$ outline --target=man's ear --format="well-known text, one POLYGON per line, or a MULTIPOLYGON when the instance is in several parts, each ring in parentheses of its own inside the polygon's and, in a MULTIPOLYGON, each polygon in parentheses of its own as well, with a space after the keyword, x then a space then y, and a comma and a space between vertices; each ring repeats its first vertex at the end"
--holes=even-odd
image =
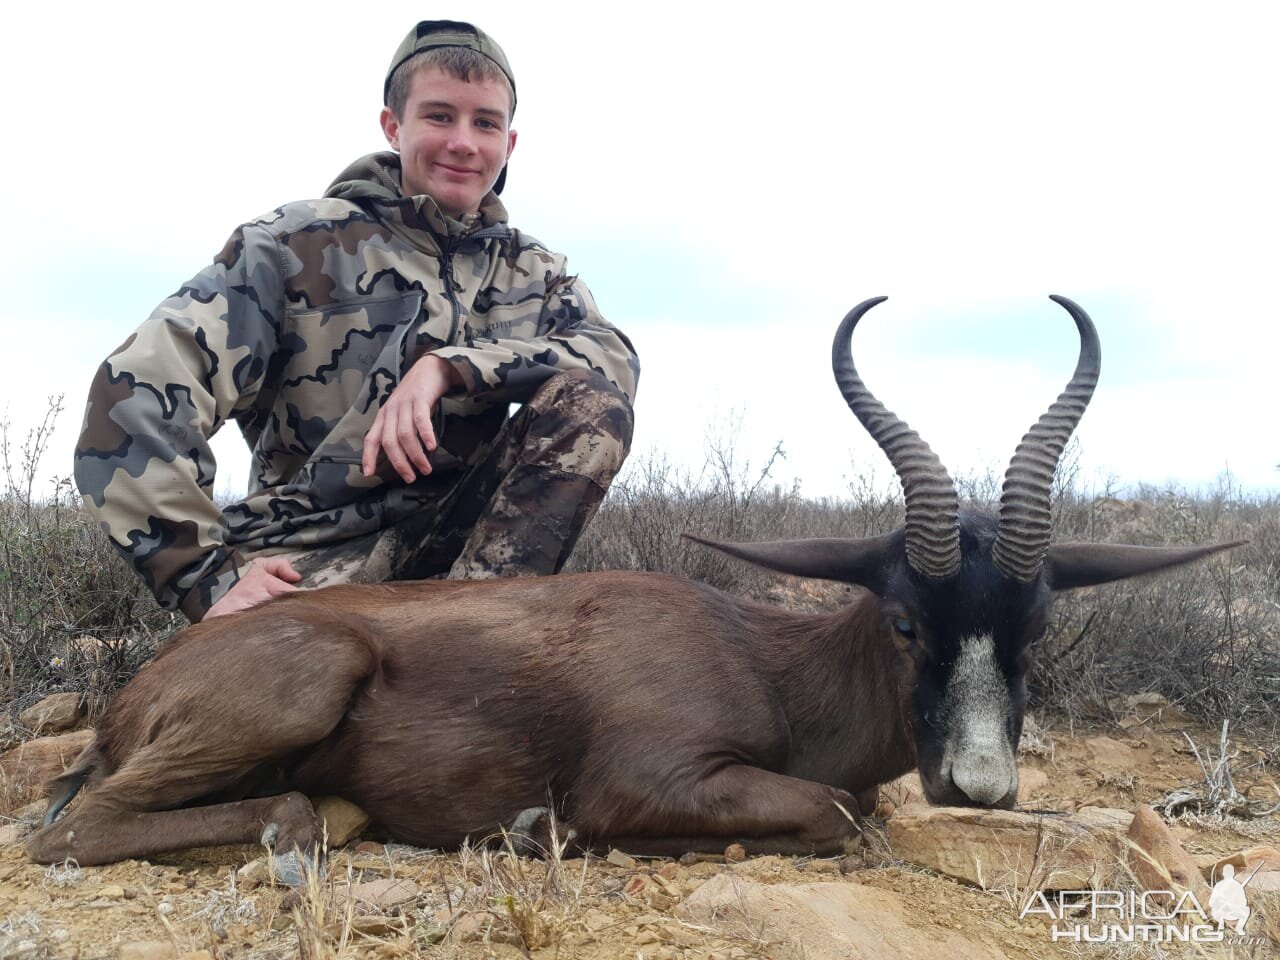
POLYGON ((518 135, 516 131, 513 129, 508 132, 508 145, 506 153, 506 158, 509 159, 516 145, 518 135))
MULTIPOLYGON (((391 108, 385 106, 380 113, 380 124, 388 143, 393 150, 399 150, 398 135, 400 123, 391 108)), ((514 133, 512 139, 512 147, 514 144, 514 133)))

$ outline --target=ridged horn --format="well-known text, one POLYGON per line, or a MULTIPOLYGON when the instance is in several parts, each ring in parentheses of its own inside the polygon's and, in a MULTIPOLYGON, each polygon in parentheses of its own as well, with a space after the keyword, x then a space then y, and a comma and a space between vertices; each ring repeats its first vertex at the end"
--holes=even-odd
POLYGON ((1053 477, 1063 450, 1089 403, 1100 373, 1100 342, 1094 325, 1084 310, 1067 298, 1055 295, 1049 298, 1064 307, 1075 321, 1081 340, 1079 357, 1073 377, 1057 400, 1022 439, 1010 463, 1003 486, 997 536, 993 549, 993 559, 999 570, 1012 579, 1026 583, 1032 581, 1041 571, 1050 541, 1050 502, 1053 477))
POLYGON ((854 328, 867 311, 888 298, 879 296, 862 302, 847 314, 837 330, 833 344, 832 361, 836 381, 849 407, 888 458, 903 487, 906 509, 906 550, 909 566, 919 574, 935 578, 946 578, 958 573, 961 561, 958 515, 958 499, 953 482, 941 462, 919 435, 875 398, 863 383, 853 363, 850 341, 854 328))

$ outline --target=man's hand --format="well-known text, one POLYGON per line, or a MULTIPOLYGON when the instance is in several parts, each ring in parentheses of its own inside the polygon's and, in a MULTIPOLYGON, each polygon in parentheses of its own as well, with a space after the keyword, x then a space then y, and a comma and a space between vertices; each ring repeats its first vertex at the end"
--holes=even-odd
POLYGON ((449 363, 434 355, 426 355, 414 363, 379 411, 363 443, 362 469, 364 476, 373 476, 380 450, 396 472, 406 483, 412 483, 418 475, 429 475, 432 469, 426 454, 436 449, 437 441, 432 424, 432 416, 440 399, 452 388, 462 386, 461 378, 449 363))
POLYGON ((266 557, 250 561, 240 579, 204 614, 204 620, 250 608, 276 596, 297 591, 295 584, 303 578, 284 557, 266 557))

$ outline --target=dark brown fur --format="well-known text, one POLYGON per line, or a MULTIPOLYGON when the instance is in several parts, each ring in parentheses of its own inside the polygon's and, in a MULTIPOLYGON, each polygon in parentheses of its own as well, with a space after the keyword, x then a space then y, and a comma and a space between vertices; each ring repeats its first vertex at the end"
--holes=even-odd
POLYGON ((258 609, 191 627, 171 643, 121 694, 99 726, 96 742, 63 779, 86 778, 90 789, 75 809, 34 835, 27 850, 43 862, 71 856, 85 865, 188 846, 195 819, 211 819, 234 835, 221 842, 253 841, 276 811, 271 801, 233 807, 229 821, 211 805, 160 818, 151 812, 284 793, 339 794, 364 808, 396 838, 423 846, 451 846, 490 834, 528 808, 553 804, 587 844, 628 841, 634 849, 716 849, 738 839, 764 849, 801 853, 837 851, 854 830, 836 802, 857 813, 854 796, 910 768, 914 757, 890 648, 880 642, 877 602, 867 594, 839 613, 806 616, 736 599, 705 586, 659 574, 608 573, 568 577, 338 587, 284 597, 258 609))

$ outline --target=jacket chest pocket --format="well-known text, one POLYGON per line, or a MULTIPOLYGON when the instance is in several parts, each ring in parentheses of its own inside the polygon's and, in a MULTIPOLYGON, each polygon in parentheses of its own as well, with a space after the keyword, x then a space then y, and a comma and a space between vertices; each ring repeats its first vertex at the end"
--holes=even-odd
POLYGON ((376 413, 378 397, 399 382, 406 338, 421 315, 424 293, 417 291, 399 297, 357 301, 289 316, 290 355, 284 366, 280 390, 273 405, 273 424, 277 432, 273 446, 306 458, 337 439, 345 450, 350 438, 342 436, 367 420, 359 433, 359 441, 376 413))

